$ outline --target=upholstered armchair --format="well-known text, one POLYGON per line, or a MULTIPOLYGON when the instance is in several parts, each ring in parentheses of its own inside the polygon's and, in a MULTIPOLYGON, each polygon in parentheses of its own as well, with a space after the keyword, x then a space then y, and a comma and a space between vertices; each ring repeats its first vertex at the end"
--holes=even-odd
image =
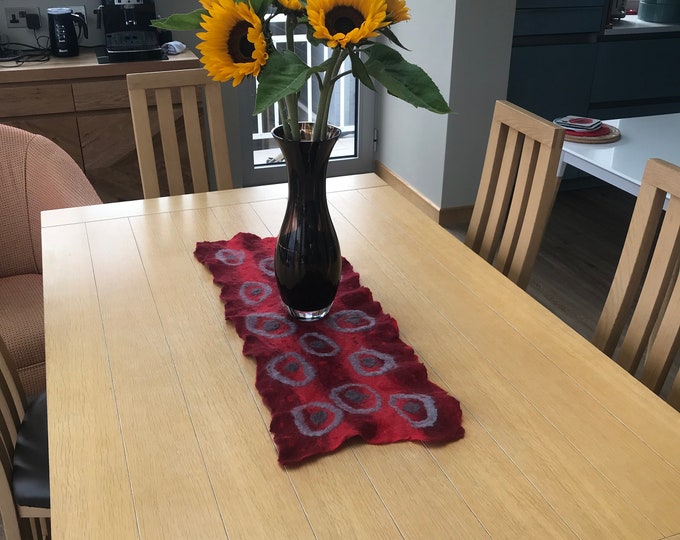
POLYGON ((0 124, 0 334, 16 367, 25 392, 29 398, 45 390, 45 365, 42 286, 41 235, 41 211, 57 208, 101 204, 100 199, 81 169, 65 151, 47 138, 9 126, 0 124))

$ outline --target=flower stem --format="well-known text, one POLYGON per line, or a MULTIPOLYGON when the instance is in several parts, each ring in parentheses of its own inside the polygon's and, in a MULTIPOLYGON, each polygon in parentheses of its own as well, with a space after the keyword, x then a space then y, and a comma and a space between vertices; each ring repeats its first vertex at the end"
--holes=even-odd
POLYGON ((333 90, 336 79, 341 66, 348 53, 346 50, 337 47, 333 50, 332 57, 333 61, 331 67, 325 74, 321 88, 318 106, 317 117, 314 126, 312 140, 315 141, 325 140, 328 129, 328 119, 333 90))
POLYGON ((286 102, 282 99, 278 101, 279 110, 281 117, 281 122, 283 129, 284 134, 284 138, 288 139, 292 139, 292 134, 289 121, 286 102))
POLYGON ((298 93, 294 94, 290 94, 285 97, 285 100, 287 112, 287 119, 291 133, 292 140, 300 141, 300 132, 298 118, 298 93))
MULTIPOLYGON (((300 133, 298 117, 298 93, 290 94, 285 97, 286 113, 283 124, 288 124, 288 132, 285 137, 298 141, 300 140, 300 133)), ((289 13, 286 17, 286 25, 285 29, 286 35, 286 45, 288 50, 295 53, 294 32, 298 22, 297 14, 289 13)))

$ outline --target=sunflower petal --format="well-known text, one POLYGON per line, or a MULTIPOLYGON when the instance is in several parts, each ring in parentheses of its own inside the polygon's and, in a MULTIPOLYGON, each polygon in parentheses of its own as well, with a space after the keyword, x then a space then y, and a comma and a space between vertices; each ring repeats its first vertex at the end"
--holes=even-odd
POLYGON ((313 37, 322 41, 330 48, 340 47, 345 48, 350 44, 356 44, 379 35, 378 30, 389 23, 386 19, 387 7, 386 0, 307 0, 307 14, 309 23, 314 29, 313 37))

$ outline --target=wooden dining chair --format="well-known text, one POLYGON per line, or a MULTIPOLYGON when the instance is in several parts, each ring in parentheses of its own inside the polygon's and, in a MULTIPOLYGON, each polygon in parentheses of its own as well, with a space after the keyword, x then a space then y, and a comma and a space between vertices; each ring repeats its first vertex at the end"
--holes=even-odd
POLYGON ((217 190, 232 188, 232 180, 220 84, 210 78, 203 68, 190 69, 127 74, 127 83, 136 145, 144 198, 159 197, 161 192, 152 131, 152 119, 157 120, 162 144, 163 160, 169 195, 185 194, 185 186, 180 148, 186 146, 194 193, 209 191, 208 163, 212 162, 217 190), (176 109, 174 104, 178 99, 180 103, 185 135, 185 145, 180 143, 176 126, 176 109), (211 142, 209 154, 203 142, 206 134, 211 142), (202 104, 202 115, 199 111, 199 100, 202 104))
MULTIPOLYGON (((677 276, 680 263, 680 167, 659 159, 650 159, 647 163, 626 238, 615 274, 592 340, 595 345, 630 372, 637 375, 643 383, 657 393, 661 391, 680 346, 680 281, 677 276)), ((680 409, 680 383, 677 378, 668 400, 680 409)))
POLYGON ((49 539, 50 523, 50 499, 46 393, 42 393, 37 396, 27 405, 18 378, 15 367, 3 342, 0 342, 0 459, 5 474, 0 477, 0 514, 4 530, 6 540, 49 539))
POLYGON ((467 245, 518 285, 524 289, 528 283, 560 182, 557 173, 564 136, 564 129, 509 102, 498 100, 495 106, 480 184, 465 241, 467 245))

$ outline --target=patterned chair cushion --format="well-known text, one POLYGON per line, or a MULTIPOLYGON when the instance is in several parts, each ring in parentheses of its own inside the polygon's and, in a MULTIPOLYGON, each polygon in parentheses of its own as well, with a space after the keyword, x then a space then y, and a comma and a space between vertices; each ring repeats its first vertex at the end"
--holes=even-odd
POLYGON ((59 208, 99 204, 101 200, 76 162, 60 147, 45 137, 0 123, 0 334, 14 360, 27 396, 31 396, 45 388, 45 367, 42 290, 41 211, 59 208))

